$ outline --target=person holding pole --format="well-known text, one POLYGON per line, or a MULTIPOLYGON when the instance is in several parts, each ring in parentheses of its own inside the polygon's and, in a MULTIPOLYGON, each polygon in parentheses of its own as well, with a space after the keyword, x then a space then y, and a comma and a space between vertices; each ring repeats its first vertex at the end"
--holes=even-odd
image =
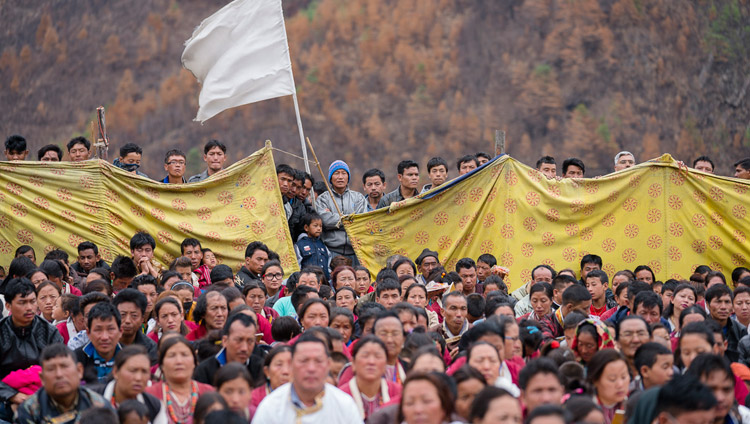
POLYGON ((345 256, 351 259, 356 266, 358 262, 355 253, 346 232, 340 222, 341 216, 356 213, 365 213, 367 201, 364 195, 358 192, 350 190, 348 186, 350 178, 349 166, 343 160, 336 160, 330 165, 328 173, 328 180, 330 184, 330 189, 319 196, 316 201, 315 205, 317 213, 322 217, 323 225, 322 240, 331 252, 331 256, 345 256))

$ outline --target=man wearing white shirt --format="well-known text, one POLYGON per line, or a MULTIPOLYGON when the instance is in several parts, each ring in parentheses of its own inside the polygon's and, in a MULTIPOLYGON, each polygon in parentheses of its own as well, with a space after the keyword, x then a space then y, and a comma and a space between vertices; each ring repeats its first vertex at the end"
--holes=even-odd
POLYGON ((325 382, 330 370, 330 354, 323 341, 312 334, 303 334, 292 347, 292 381, 279 387, 268 395, 259 405, 252 422, 256 424, 277 423, 281 424, 296 423, 300 424, 315 423, 338 424, 364 423, 353 398, 337 388, 325 382))

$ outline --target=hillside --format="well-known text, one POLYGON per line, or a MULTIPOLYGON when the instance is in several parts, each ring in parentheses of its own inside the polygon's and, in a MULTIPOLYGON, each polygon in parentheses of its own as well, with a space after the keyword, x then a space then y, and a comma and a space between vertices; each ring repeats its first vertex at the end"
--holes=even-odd
MULTIPOLYGON (((608 172, 614 154, 623 148, 633 151, 642 161, 667 151, 686 162, 705 152, 716 160, 718 173, 729 174, 736 158, 750 155, 750 1, 746 0, 292 0, 284 2, 290 46, 306 134, 315 144, 325 168, 332 159, 343 158, 351 164, 357 181, 366 167, 382 167, 393 182, 396 162, 411 157, 424 164, 434 154, 452 161, 466 153, 491 150, 494 128, 507 130, 509 154, 531 164, 542 154, 583 157, 591 174, 608 172)), ((62 144, 75 135, 86 132, 96 106, 106 106, 113 156, 124 142, 134 141, 145 147, 144 172, 159 177, 164 152, 175 145, 189 152, 193 172, 199 169, 200 148, 209 137, 226 141, 233 161, 250 154, 270 138, 278 148, 299 154, 299 142, 291 99, 276 99, 222 113, 202 126, 194 122, 199 86, 179 62, 183 44, 200 21, 227 2, 214 0, 144 0, 137 2, 93 0, 23 2, 0 0, 0 21, 5 29, 0 36, 0 102, 3 106, 0 134, 25 134, 33 151, 50 142, 62 144)), ((275 160, 302 167, 300 160, 278 154, 275 160)))

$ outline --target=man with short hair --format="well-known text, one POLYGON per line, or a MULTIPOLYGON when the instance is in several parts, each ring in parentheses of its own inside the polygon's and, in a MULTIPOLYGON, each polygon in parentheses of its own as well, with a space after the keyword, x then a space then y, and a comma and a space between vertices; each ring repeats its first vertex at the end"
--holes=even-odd
POLYGON ((301 201, 305 202, 308 211, 312 211, 312 207, 310 203, 309 195, 315 182, 314 178, 307 172, 302 172, 302 185, 298 191, 296 197, 301 201))
POLYGON ((416 277, 418 282, 425 285, 429 283, 427 279, 434 268, 440 266, 438 253, 427 248, 425 248, 417 258, 415 262, 419 273, 416 277))
POLYGON ((181 254, 184 256, 189 258, 191 263, 191 277, 189 281, 194 285, 201 287, 205 287, 211 283, 210 276, 206 267, 201 269, 203 257, 202 246, 199 240, 194 238, 185 238, 181 244, 181 254), (207 271, 205 272, 200 272, 199 269, 207 271))
POLYGON ((441 185, 447 180, 448 174, 448 163, 441 157, 434 157, 429 160, 427 164, 428 178, 430 179, 430 183, 425 185, 422 189, 420 193, 423 193, 441 185))
POLYGON ((18 409, 18 414, 15 422, 23 424, 42 423, 79 423, 81 413, 92 408, 111 408, 110 404, 101 395, 86 387, 81 386, 84 372, 82 365, 76 361, 76 356, 72 351, 62 344, 52 344, 42 350, 40 360, 41 367, 40 378, 42 387, 28 398, 18 409))
POLYGON ((109 278, 112 283, 112 289, 114 294, 129 286, 135 276, 138 275, 138 270, 134 262, 131 258, 124 256, 117 256, 113 261, 110 270, 109 278))
POLYGON ((548 179, 556 179, 556 162, 554 157, 546 155, 541 157, 536 163, 536 169, 544 175, 548 179))
POLYGON ((616 340, 618 348, 625 358, 630 370, 631 375, 638 375, 638 370, 635 364, 635 355, 638 348, 651 340, 652 331, 650 327, 643 317, 636 315, 628 315, 619 322, 616 328, 616 340))
POLYGON ((85 138, 80 136, 72 139, 67 143, 67 148, 71 163, 72 162, 77 162, 84 161, 89 159, 91 146, 91 142, 85 138))
POLYGON ((85 345, 75 350, 76 356, 84 369, 84 380, 89 384, 106 381, 114 366, 114 358, 121 349, 120 341, 122 334, 120 312, 110 303, 97 303, 87 314, 87 333, 90 341, 85 345))
POLYGON ((634 299, 633 304, 632 312, 636 315, 643 317, 650 326, 656 323, 661 322, 663 307, 661 299, 659 295, 652 291, 643 291, 645 292, 638 293, 634 299))
POLYGON ((295 170, 291 166, 282 163, 276 166, 276 173, 280 191, 284 205, 284 208, 286 215, 288 221, 291 217, 293 211, 288 199, 294 196, 289 192, 291 192, 295 174, 295 170))
POLYGON ((561 306, 562 302, 562 294, 569 286, 573 284, 577 284, 577 280, 569 275, 565 274, 558 274, 552 281, 553 293, 552 306, 552 310, 555 311, 561 306))
POLYGON ((660 343, 652 342, 648 342, 639 347, 636 351, 634 359, 635 366, 638 370, 638 375, 635 380, 636 391, 644 391, 654 387, 660 387, 667 383, 673 376, 674 355, 670 349, 660 343))
POLYGON ((742 179, 750 179, 750 158, 745 158, 740 160, 734 164, 735 170, 734 177, 742 179))
POLYGON ((27 143, 25 138, 19 135, 12 135, 5 140, 5 154, 6 160, 11 161, 24 161, 28 155, 27 143))
MULTIPOLYGON (((445 339, 449 351, 453 351, 458 345, 461 336, 472 327, 467 318, 468 310, 467 300, 464 294, 455 291, 444 294, 442 300, 443 307, 442 310, 443 322, 441 326, 435 330, 441 333, 445 339)), ((454 358, 456 352, 451 352, 454 358)))
POLYGON ((710 389, 717 403, 713 410, 714 414, 713 424, 730 423, 739 423, 744 422, 735 409, 735 375, 730 364, 731 360, 725 357, 713 354, 700 354, 691 363, 685 374, 695 376, 710 389))
POLYGON ((520 400, 525 408, 527 414, 531 412, 541 405, 560 405, 565 392, 562 378, 559 373, 558 367, 551 359, 542 357, 530 361, 522 368, 518 375, 518 385, 521 390, 520 400))
POLYGON ((693 164, 693 168, 699 171, 705 172, 713 175, 715 167, 713 161, 709 157, 704 155, 705 156, 700 156, 694 160, 693 164))
POLYGON ((673 424, 677 423, 690 424, 706 424, 714 422, 715 412, 717 402, 710 388, 700 382, 698 378, 693 375, 681 375, 676 375, 660 389, 644 394, 641 399, 649 397, 649 401, 639 402, 634 413, 638 414, 641 403, 645 409, 654 404, 655 408, 654 412, 643 418, 657 424, 673 424), (650 400, 655 398, 654 402, 650 400))
POLYGON ((564 160, 562 172, 563 172, 563 178, 584 178, 585 170, 585 166, 582 160, 578 158, 569 158, 564 160))
POLYGON ((492 158, 488 153, 484 152, 479 152, 475 154, 475 156, 479 164, 479 166, 481 166, 490 161, 492 158))
POLYGON ((367 201, 362 194, 349 189, 350 174, 349 167, 344 161, 338 160, 329 165, 328 179, 332 192, 325 191, 317 198, 315 206, 316 212, 321 216, 323 223, 323 230, 322 239, 330 251, 333 257, 341 255, 350 258, 355 266, 359 263, 345 229, 339 225, 341 217, 339 213, 344 215, 366 212, 367 201))
POLYGON ((245 251, 245 257, 244 264, 237 273, 237 277, 241 280, 243 286, 250 283, 262 284, 261 275, 262 269, 266 262, 268 262, 270 250, 265 244, 259 241, 254 241, 249 244, 245 251))
POLYGON ((224 169, 224 165, 226 161, 226 146, 217 140, 211 138, 204 147, 203 161, 207 164, 207 169, 201 173, 193 176, 188 179, 189 184, 190 183, 202 181, 224 169))
POLYGON ((286 424, 290 423, 307 424, 317 423, 336 424, 362 423, 363 419, 352 397, 332 385, 325 383, 329 376, 331 364, 330 354, 326 345, 321 339, 312 334, 303 333, 292 347, 292 357, 291 361, 292 379, 290 383, 281 386, 266 396, 256 410, 252 423, 257 424, 286 424))
POLYGON ((112 299, 105 294, 100 292, 90 292, 80 298, 80 309, 83 320, 83 328, 76 334, 70 337, 67 343, 67 347, 74 351, 80 347, 82 347, 90 341, 87 333, 86 326, 87 317, 91 309, 98 303, 109 303, 112 299))
POLYGON ((476 262, 477 272, 477 293, 483 294, 482 284, 489 275, 490 277, 492 268, 497 265, 497 259, 492 255, 488 253, 484 253, 478 257, 476 262))
MULTIPOLYGON (((45 321, 41 316, 37 315, 37 298, 34 285, 26 277, 10 279, 5 289, 5 307, 11 315, 0 319, 0 379, 4 379, 11 372, 39 364, 39 356, 44 348, 55 343, 62 343, 63 339, 55 327, 45 321)), ((4 382, 0 381, 0 401, 7 403, 18 405, 29 397, 22 393, 4 382)), ((4 419, 1 415, 0 419, 12 421, 7 415, 4 419)))
POLYGON ((258 381, 262 376, 262 359, 253 353, 256 341, 257 324, 252 317, 243 313, 233 313, 222 327, 222 349, 215 355, 200 362, 193 373, 193 379, 202 383, 209 384, 213 383, 215 373, 226 364, 232 362, 238 362, 246 365, 254 381, 258 381))
POLYGON ((627 151, 621 151, 615 156, 614 161, 614 170, 615 172, 635 166, 635 160, 633 154, 627 151))
POLYGON ((383 197, 386 187, 385 175, 380 169, 373 168, 365 172, 363 176, 363 183, 364 193, 367 199, 367 212, 378 209, 379 203, 383 197))
POLYGON ((591 295, 592 299, 592 303, 589 314, 593 316, 601 317, 607 310, 617 305, 613 298, 611 301, 606 297, 606 292, 609 282, 607 274, 603 271, 598 269, 594 269, 586 274, 584 285, 591 295))
POLYGON ((160 182, 167 184, 181 184, 188 183, 184 176, 186 168, 186 156, 180 149, 171 149, 165 154, 164 165, 164 170, 167 172, 167 176, 160 182))
POLYGON ((377 284, 375 292, 375 301, 388 309, 392 308, 396 304, 401 301, 401 287, 397 280, 387 278, 377 284))
POLYGON ((114 298, 112 303, 117 309, 121 317, 121 325, 122 335, 119 342, 124 346, 135 344, 144 346, 148 352, 152 365, 156 364, 158 358, 157 347, 156 343, 145 335, 141 327, 145 317, 148 302, 146 296, 138 290, 131 288, 126 288, 118 293, 114 298))
POLYGON ((391 192, 383 196, 378 204, 378 208, 387 207, 392 203, 402 201, 409 198, 414 197, 418 194, 419 172, 419 165, 415 162, 411 160, 404 160, 399 163, 397 167, 399 186, 391 192))
MULTIPOLYGON (((602 258, 598 255, 594 254, 585 254, 580 261, 580 280, 581 284, 585 284, 586 276, 590 271, 597 270, 602 270, 603 262, 602 258)), ((613 293, 610 289, 608 284, 605 284, 606 303, 612 305, 616 304, 613 293)))
POLYGON ((62 161, 63 155, 63 151, 57 145, 53 144, 49 144, 44 146, 38 150, 37 155, 39 161, 48 162, 58 162, 62 161))
POLYGON ((161 270, 161 266, 153 260, 156 244, 154 239, 149 233, 141 231, 136 233, 130 240, 130 249, 133 261, 135 263, 137 271, 141 274, 151 274, 155 279, 159 277, 161 270))
POLYGON ((465 296, 475 293, 477 280, 476 264, 472 258, 461 258, 456 264, 455 270, 461 279, 462 285, 462 291, 465 296))
POLYGON ((746 329, 730 318, 733 312, 733 294, 731 290, 728 286, 721 284, 710 287, 705 294, 705 303, 711 318, 717 322, 722 328, 728 346, 725 355, 731 362, 737 362, 739 359, 739 340, 743 337, 748 334, 746 329))
POLYGON ((530 300, 529 291, 534 284, 541 282, 552 283, 553 280, 557 275, 556 271, 546 264, 540 264, 533 268, 531 273, 532 281, 529 282, 512 292, 511 295, 518 300, 514 308, 515 312, 517 316, 522 316, 532 311, 533 309, 530 300))
POLYGON ((587 317, 591 306, 591 296, 588 290, 579 284, 573 284, 563 292, 562 299, 562 305, 554 313, 542 318, 540 322, 540 330, 542 331, 543 339, 547 341, 554 339, 562 340, 564 336, 564 329, 563 325, 565 316, 574 311, 578 312, 587 317))
POLYGON ((141 163, 142 155, 142 151, 141 147, 134 143, 127 143, 121 147, 119 151, 119 157, 114 159, 113 165, 124 170, 146 178, 149 176, 139 170, 141 163))
POLYGON ((77 246, 78 256, 78 261, 72 264, 71 268, 75 270, 80 277, 85 278, 92 269, 97 268, 103 268, 110 271, 109 265, 100 257, 98 246, 92 242, 88 241, 84 241, 77 246))
POLYGON ((471 155, 466 155, 462 157, 457 161, 457 168, 460 176, 468 173, 479 167, 479 162, 476 157, 477 156, 471 155))

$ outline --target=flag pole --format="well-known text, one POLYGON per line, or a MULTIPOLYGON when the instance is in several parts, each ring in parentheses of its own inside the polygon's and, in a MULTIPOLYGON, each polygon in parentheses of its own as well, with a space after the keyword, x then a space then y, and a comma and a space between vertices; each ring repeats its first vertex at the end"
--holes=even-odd
POLYGON ((305 165, 305 169, 308 174, 310 174, 310 168, 308 160, 307 150, 300 114, 297 96, 296 95, 296 91, 292 94, 296 116, 296 117, 302 150, 305 165))

